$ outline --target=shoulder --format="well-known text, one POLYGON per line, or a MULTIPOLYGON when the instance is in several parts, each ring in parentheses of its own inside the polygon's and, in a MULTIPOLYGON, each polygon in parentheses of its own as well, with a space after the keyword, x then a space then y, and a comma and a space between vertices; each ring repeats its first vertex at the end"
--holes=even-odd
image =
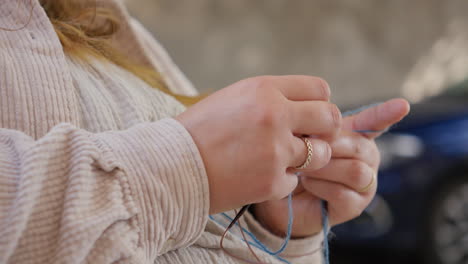
POLYGON ((65 60, 62 46, 48 18, 38 0, 30 1, 31 5, 19 5, 17 0, 5 0, 0 2, 0 26, 5 30, 0 30, 0 68, 2 72, 2 78, 0 78, 0 127, 19 130, 34 138, 39 138, 57 124, 63 122, 78 125, 79 121, 71 78, 65 60))
POLYGON ((112 9, 122 22, 121 29, 117 34, 115 39, 117 48, 127 56, 131 57, 138 62, 151 67, 160 72, 165 81, 168 85, 172 92, 183 95, 197 95, 197 92, 193 85, 182 72, 178 66, 173 61, 166 50, 162 46, 148 30, 138 21, 129 14, 124 4, 124 0, 102 0, 108 7, 112 9))

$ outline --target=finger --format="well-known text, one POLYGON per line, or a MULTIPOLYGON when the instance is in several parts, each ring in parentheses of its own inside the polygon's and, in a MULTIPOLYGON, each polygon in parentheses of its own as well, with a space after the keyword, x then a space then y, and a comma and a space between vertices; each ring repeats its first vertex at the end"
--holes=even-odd
POLYGON ((285 177, 282 178, 281 182, 280 182, 273 187, 274 191, 273 190, 274 195, 268 198, 267 200, 280 200, 288 196, 297 186, 299 181, 299 177, 293 173, 287 171, 285 177))
POLYGON ((326 81, 320 78, 311 76, 295 75, 290 75, 286 76, 282 76, 266 77, 267 78, 274 78, 273 82, 275 86, 279 89, 286 98, 293 101, 304 101, 317 100, 328 101, 330 97, 330 90, 329 86, 326 81))
POLYGON ((318 101, 311 102, 292 102, 288 105, 289 109, 289 118, 293 134, 304 135, 324 136, 332 138, 336 137, 341 128, 342 120, 341 113, 337 106, 328 102, 318 101))
MULTIPOLYGON (((310 153, 311 157, 310 162, 305 169, 314 170, 324 167, 330 160, 331 156, 331 149, 328 143, 322 140, 313 138, 306 138, 310 143, 311 149, 310 153)), ((307 160, 309 153, 307 146, 304 140, 298 137, 293 136, 291 142, 292 150, 291 155, 291 161, 290 163, 292 168, 296 168, 302 166, 307 160)))
MULTIPOLYGON (((292 193, 293 197, 296 195, 298 195, 304 192, 305 192, 305 190, 303 186, 301 185, 303 184, 298 184, 295 189, 294 189, 292 193)), ((301 182, 300 178, 303 176, 299 176, 298 179, 299 179, 299 183, 301 182)), ((297 173, 296 175, 298 175, 297 173)))
MULTIPOLYGON (((390 126, 399 121, 406 116, 409 112, 410 108, 409 104, 406 100, 402 99, 392 99, 382 104, 372 107, 361 112, 355 115, 350 116, 343 119, 343 128, 346 129, 355 131, 356 130, 373 130, 378 131, 387 129, 390 126)), ((365 134, 370 138, 376 138, 381 133, 373 133, 369 134, 365 134)))
POLYGON ((380 160, 380 154, 376 145, 374 141, 365 137, 360 134, 344 131, 343 130, 336 139, 330 143, 332 150, 332 158, 353 159, 357 159, 362 161, 368 164, 373 167, 377 166, 380 160))
POLYGON ((324 200, 328 201, 328 207, 330 224, 334 225, 342 223, 352 219, 358 217, 370 202, 375 193, 375 188, 366 193, 362 194, 358 193, 351 189, 343 185, 327 181, 311 179, 309 178, 302 178, 304 187, 310 193, 324 200))
POLYGON ((311 178, 318 180, 324 180, 344 185, 353 190, 360 192, 370 191, 369 185, 373 184, 377 184, 375 176, 376 172, 374 169, 367 164, 359 160, 351 159, 333 159, 324 167, 315 171, 307 170, 302 173, 301 176, 311 178))

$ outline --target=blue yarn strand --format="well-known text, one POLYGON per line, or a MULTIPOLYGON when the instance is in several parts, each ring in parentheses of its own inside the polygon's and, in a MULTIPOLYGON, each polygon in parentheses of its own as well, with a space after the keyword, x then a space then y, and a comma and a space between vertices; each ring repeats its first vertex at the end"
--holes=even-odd
POLYGON ((379 102, 364 106, 351 110, 343 112, 342 115, 344 117, 355 115, 363 111, 368 109, 379 105, 383 103, 380 102, 379 102))
MULTIPOLYGON (((253 234, 243 227, 242 228, 243 232, 247 234, 249 236, 256 241, 255 243, 250 241, 244 240, 242 237, 234 235, 235 236, 241 240, 262 251, 266 252, 265 249, 267 249, 253 234)), ((218 221, 212 216, 210 215, 209 217, 212 221, 225 228, 227 228, 227 226, 218 221)), ((270 254, 282 262, 287 264, 291 264, 290 262, 279 256, 270 254)), ((233 221, 233 218, 224 213, 220 214, 229 220, 229 221, 233 221)), ((240 228, 239 224, 237 222, 235 225, 240 228)))
MULTIPOLYGON (((250 232, 246 229, 242 228, 243 232, 247 234, 254 242, 247 241, 246 242, 285 263, 290 264, 288 261, 278 256, 286 249, 291 237, 293 220, 292 193, 288 195, 288 220, 287 231, 285 239, 281 247, 276 251, 271 250, 255 237, 255 235, 250 232)), ((322 248, 323 246, 323 260, 324 264, 329 264, 329 247, 328 238, 329 230, 328 205, 327 201, 321 200, 321 213, 322 227, 324 238, 322 248)), ((375 103, 342 113, 343 117, 351 116, 359 113, 365 110, 381 104, 382 103, 375 103)), ((354 130, 354 132, 359 133, 383 133, 388 130, 354 130)), ((233 219, 225 213, 222 213, 222 215, 231 221, 233 221, 233 219)), ((211 215, 210 219, 221 225, 220 223, 215 220, 211 215)), ((236 224, 239 228, 240 227, 237 222, 236 224)))
MULTIPOLYGON (((329 254, 328 231, 329 227, 328 226, 329 222, 328 213, 328 205, 327 201, 321 200, 322 220, 322 228, 324 237, 323 246, 323 260, 324 264, 329 264, 329 254)), ((380 103, 376 103, 360 107, 356 109, 344 112, 342 115, 344 117, 355 115, 363 111, 376 106, 383 104, 379 102, 380 103)), ((354 130, 354 132, 359 133, 383 133, 388 130, 354 130)))
MULTIPOLYGON (((286 248, 290 240, 292 231, 293 217, 292 196, 292 194, 288 194, 288 220, 287 231, 285 239, 283 243, 280 248, 276 251, 273 251, 266 246, 260 241, 255 237, 256 236, 244 228, 241 229, 254 241, 254 242, 257 246, 270 255, 272 255, 276 256, 282 253, 286 248)), ((225 213, 222 213, 223 216, 233 222, 233 218, 232 218, 225 213)), ((236 225, 238 225, 237 222, 236 225)))

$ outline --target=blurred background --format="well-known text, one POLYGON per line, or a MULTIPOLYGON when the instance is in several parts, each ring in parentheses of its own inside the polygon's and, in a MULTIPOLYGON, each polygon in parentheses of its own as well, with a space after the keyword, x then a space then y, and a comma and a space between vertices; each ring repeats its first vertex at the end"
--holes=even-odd
POLYGON ((127 4, 132 14, 144 24, 166 48, 174 60, 201 92, 214 91, 246 77, 267 74, 303 74, 321 76, 331 84, 333 101, 345 109, 398 96, 408 98, 412 104, 412 114, 378 141, 382 154, 382 166, 379 172, 379 188, 377 197, 363 215, 355 220, 334 229, 335 236, 332 240, 332 263, 468 263, 468 37, 468 1, 464 0, 377 0, 294 0, 128 0, 127 4))

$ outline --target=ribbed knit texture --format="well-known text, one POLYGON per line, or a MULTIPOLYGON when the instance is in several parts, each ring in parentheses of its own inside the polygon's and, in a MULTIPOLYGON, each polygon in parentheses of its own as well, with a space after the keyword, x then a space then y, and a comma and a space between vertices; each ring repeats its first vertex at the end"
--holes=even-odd
MULTIPOLYGON (((186 109, 175 99, 156 90, 126 71, 114 65, 96 61, 85 64, 66 56, 49 20, 37 0, 33 0, 34 9, 31 21, 25 29, 12 32, 0 31, 0 263, 231 263, 241 263, 225 255, 219 248, 219 239, 227 220, 216 216, 217 223, 208 220, 209 203, 208 182, 202 159, 189 133, 173 117, 186 109)), ((115 40, 122 52, 144 64, 158 69, 173 92, 184 94, 196 94, 191 84, 180 72, 160 46, 140 24, 130 18, 119 1, 99 0, 100 4, 115 10, 124 25, 115 40)), ((17 0, 2 0, 0 4, 0 27, 19 28, 25 23, 29 14, 29 6, 18 8, 17 0)), ((316 249, 322 238, 318 236, 289 243, 288 254, 297 255, 316 249)), ((249 215, 244 225, 269 245, 275 246, 280 240, 262 227, 249 215)), ((242 257, 250 257, 250 252, 234 232, 225 239, 226 247, 242 257)), ((319 263, 320 253, 304 258, 289 258, 294 263, 319 263)), ((267 255, 257 252, 267 263, 281 263, 267 255)))

